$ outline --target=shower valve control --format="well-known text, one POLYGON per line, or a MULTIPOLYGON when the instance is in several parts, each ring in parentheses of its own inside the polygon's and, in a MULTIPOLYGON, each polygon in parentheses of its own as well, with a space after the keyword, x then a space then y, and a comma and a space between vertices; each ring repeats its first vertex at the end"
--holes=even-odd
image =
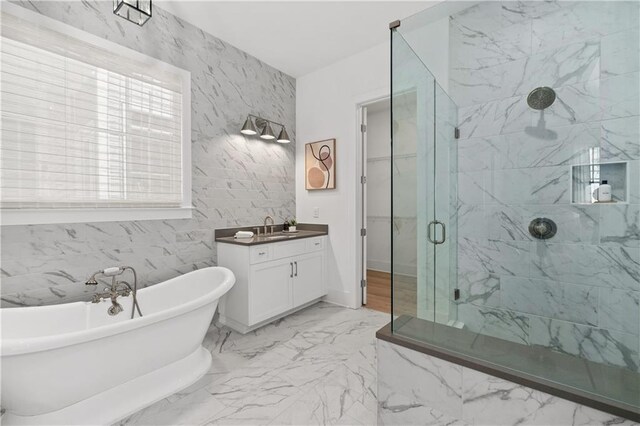
POLYGON ((543 240, 548 239, 552 237, 556 234, 557 230, 557 226, 553 220, 546 218, 535 218, 530 222, 529 227, 529 232, 534 238, 543 240))

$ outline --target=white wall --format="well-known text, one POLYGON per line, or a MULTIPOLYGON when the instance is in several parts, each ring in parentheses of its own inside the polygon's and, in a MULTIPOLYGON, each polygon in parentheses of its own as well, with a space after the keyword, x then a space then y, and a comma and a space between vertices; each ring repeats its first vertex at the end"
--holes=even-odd
POLYGON ((430 71, 433 76, 442 88, 448 92, 449 84, 449 19, 448 15, 443 18, 425 24, 425 25, 412 30, 403 32, 402 35, 422 62, 430 71))
POLYGON ((358 139, 358 104, 388 95, 390 83, 389 43, 385 43, 297 79, 296 110, 296 189, 297 219, 301 222, 327 223, 329 227, 328 301, 355 308, 360 304, 358 263, 359 235, 356 218, 357 213, 358 139), (304 143, 336 137, 336 190, 305 191, 304 158, 304 143), (319 207, 319 217, 313 218, 313 207, 319 207))

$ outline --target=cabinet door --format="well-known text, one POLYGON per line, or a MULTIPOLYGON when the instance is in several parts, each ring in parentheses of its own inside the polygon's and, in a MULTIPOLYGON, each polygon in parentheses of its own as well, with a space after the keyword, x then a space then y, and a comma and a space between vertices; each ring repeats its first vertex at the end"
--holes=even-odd
POLYGON ((293 293, 293 302, 294 306, 299 306, 312 300, 320 297, 326 294, 324 286, 324 257, 322 253, 314 253, 307 255, 298 257, 293 260, 298 264, 294 266, 293 293))
POLYGON ((293 266, 293 260, 285 259, 279 261, 267 262, 251 266, 251 276, 249 282, 249 320, 252 325, 282 313, 293 308, 291 290, 293 266))

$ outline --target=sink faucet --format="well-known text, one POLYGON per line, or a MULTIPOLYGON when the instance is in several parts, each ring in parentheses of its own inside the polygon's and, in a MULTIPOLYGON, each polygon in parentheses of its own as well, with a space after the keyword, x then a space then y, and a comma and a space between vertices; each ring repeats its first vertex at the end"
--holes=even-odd
POLYGON ((271 230, 272 232, 273 231, 274 221, 274 219, 269 215, 267 215, 264 220, 264 234, 267 234, 267 221, 270 220, 271 222, 271 226, 272 226, 271 230))

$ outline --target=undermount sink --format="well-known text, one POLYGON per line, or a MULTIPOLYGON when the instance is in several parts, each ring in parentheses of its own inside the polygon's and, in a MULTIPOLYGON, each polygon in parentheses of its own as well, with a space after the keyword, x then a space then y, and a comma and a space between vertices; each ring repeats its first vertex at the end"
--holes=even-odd
POLYGON ((264 237, 269 240, 278 239, 286 239, 294 237, 293 235, 273 235, 275 236, 270 236, 264 237))

